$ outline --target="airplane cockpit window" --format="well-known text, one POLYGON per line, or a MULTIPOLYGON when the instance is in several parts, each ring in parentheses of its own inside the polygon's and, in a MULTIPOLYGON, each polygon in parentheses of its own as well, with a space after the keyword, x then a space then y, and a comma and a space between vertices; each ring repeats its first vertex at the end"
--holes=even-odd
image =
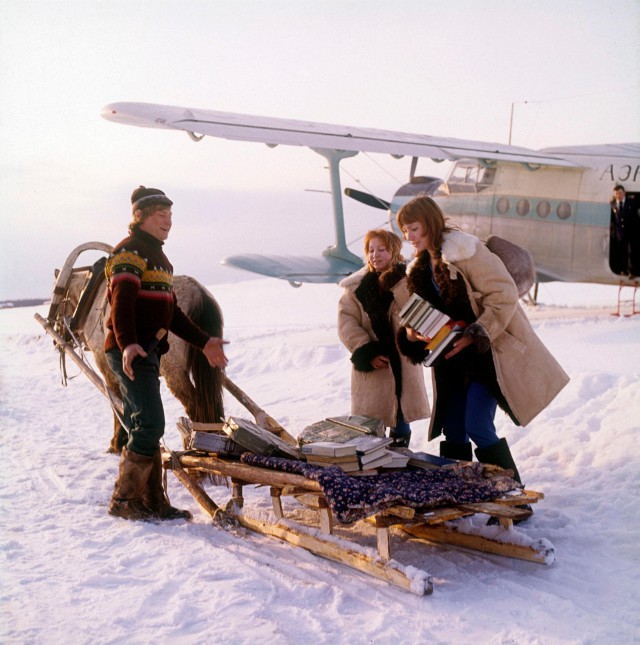
POLYGON ((489 167, 473 162, 457 162, 453 168, 450 174, 447 182, 451 193, 460 193, 479 192, 487 188, 492 185, 495 177, 496 170, 495 166, 489 167))

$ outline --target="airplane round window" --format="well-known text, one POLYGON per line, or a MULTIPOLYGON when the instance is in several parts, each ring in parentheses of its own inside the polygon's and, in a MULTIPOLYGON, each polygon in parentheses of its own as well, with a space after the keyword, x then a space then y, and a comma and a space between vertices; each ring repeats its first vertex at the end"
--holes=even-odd
POLYGON ((560 219, 564 220, 568 219, 571 215, 572 210, 571 205, 567 202, 561 202, 558 206, 556 210, 557 215, 560 219))
POLYGON ((496 205, 496 210, 497 208, 498 213, 503 215, 507 213, 508 212, 510 208, 510 204, 509 200, 505 197, 501 197, 498 201, 496 205))
POLYGON ((528 199, 522 199, 518 201, 516 208, 518 214, 522 216, 527 215, 530 211, 530 203, 528 199))
POLYGON ((538 205, 536 210, 539 217, 544 218, 548 217, 551 211, 551 207, 548 201, 541 201, 538 205))

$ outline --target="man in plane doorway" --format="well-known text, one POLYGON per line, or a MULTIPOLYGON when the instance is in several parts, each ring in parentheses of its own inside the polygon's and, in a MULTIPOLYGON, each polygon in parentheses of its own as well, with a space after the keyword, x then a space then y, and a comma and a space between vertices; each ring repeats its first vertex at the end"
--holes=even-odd
POLYGON ((610 266, 612 271, 617 274, 632 277, 640 275, 640 217, 638 211, 638 205, 635 199, 626 195, 625 187, 619 184, 614 187, 611 202, 610 258, 610 266))

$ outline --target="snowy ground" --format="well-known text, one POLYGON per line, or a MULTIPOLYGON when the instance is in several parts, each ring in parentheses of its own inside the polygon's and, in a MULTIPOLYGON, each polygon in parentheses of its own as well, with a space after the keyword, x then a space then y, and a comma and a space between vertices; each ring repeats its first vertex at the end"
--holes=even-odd
MULTIPOLYGON (((529 311, 536 330, 573 379, 553 404, 523 431, 498 413, 499 433, 507 438, 528 487, 546 494, 532 518, 519 529, 533 538, 547 538, 555 547, 556 563, 546 566, 456 549, 421 545, 398 533, 394 535, 394 558, 429 572, 434 578, 434 594, 420 598, 285 544, 242 530, 231 532, 212 527, 185 489, 172 476, 169 481, 172 503, 192 510, 195 521, 154 525, 113 519, 105 513, 117 469, 117 457, 106 453, 112 420, 107 403, 82 373, 63 389, 52 343, 32 317, 36 311, 46 315, 46 307, 0 310, 0 443, 3 467, 0 475, 1 643, 194 643, 432 643, 587 644, 640 642, 639 548, 640 522, 640 316, 614 318, 616 288, 551 284, 540 287, 541 307, 529 311)), ((349 360, 336 335, 335 318, 339 289, 331 284, 294 289, 276 280, 257 280, 209 287, 225 311, 230 377, 295 435, 313 421, 349 412, 349 360)), ((167 445, 180 448, 175 422, 183 409, 166 393, 167 445)), ((437 452, 437 442, 426 442, 426 421, 414 424, 414 448, 437 452)), ((247 492, 247 506, 267 509, 266 491, 247 492)), ((231 495, 224 487, 212 487, 208 493, 223 505, 231 495)), ((248 416, 230 396, 226 413, 248 416)))

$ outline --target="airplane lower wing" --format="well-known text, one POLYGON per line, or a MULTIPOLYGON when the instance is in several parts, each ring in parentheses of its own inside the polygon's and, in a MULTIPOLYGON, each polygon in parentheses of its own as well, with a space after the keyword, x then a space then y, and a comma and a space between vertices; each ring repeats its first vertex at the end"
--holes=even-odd
POLYGON ((362 268, 363 264, 356 264, 343 259, 329 256, 318 257, 288 256, 267 256, 259 254, 244 254, 226 257, 222 260, 222 264, 267 276, 287 280, 292 284, 307 283, 337 283, 350 274, 362 268))

